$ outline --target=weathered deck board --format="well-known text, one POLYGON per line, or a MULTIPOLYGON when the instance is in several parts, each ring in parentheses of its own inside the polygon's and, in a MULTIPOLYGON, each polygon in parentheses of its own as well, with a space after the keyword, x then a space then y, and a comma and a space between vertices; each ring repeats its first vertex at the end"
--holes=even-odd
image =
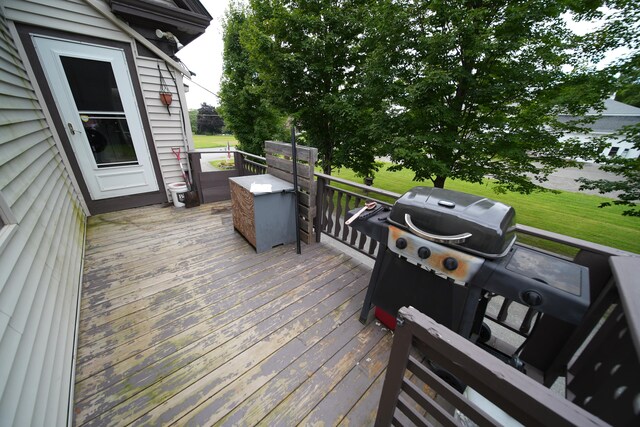
MULTIPOLYGON (((231 308, 235 307, 242 302, 241 297, 246 295, 235 294, 238 296, 230 303, 226 301, 212 305, 209 309, 202 310, 194 316, 180 317, 184 314, 183 310, 179 310, 173 315, 174 321, 165 328, 157 327, 151 335, 145 334, 143 329, 139 334, 134 329, 134 333, 126 335, 122 342, 118 343, 116 339, 108 341, 116 341, 113 346, 119 346, 118 355, 121 357, 127 357, 135 355, 140 348, 145 348, 150 343, 154 342, 158 343, 172 336, 176 330, 181 331, 185 330, 197 325, 210 317, 215 317, 231 308), (123 344, 131 342, 133 346, 126 346, 123 344), (211 312, 208 315, 205 310, 211 312)), ((337 261, 329 262, 310 269, 307 274, 315 274, 321 272, 325 268, 330 268, 342 261, 341 259, 337 259, 337 261)), ((105 352, 97 351, 94 357, 99 355, 98 361, 93 361, 92 366, 103 361, 105 366, 114 362, 112 361, 107 353, 105 361, 105 352)), ((340 272, 347 268, 341 266, 333 271, 340 272)), ((300 293, 307 288, 299 287, 294 290, 300 293)), ((298 278, 292 278, 294 284, 298 284, 298 278)), ((289 291, 288 298, 293 297, 289 291)), ((291 299, 283 302, 290 303, 291 299)), ((211 297, 217 297, 214 293, 211 297)), ((83 358, 81 355, 80 359, 82 362, 83 358)))
POLYGON ((368 325, 363 331, 357 313, 343 324, 331 332, 285 369, 245 400, 222 419, 222 424, 237 425, 252 425, 260 421, 278 406, 282 400, 292 393, 319 370, 332 357, 345 346, 352 344, 353 337, 358 336, 360 340, 376 342, 382 333, 380 329, 373 324, 368 325))
MULTIPOLYGON (((208 278, 204 280, 188 280, 180 285, 179 292, 163 292, 164 299, 157 299, 158 293, 146 298, 136 301, 135 311, 131 311, 133 303, 113 309, 94 317, 90 328, 84 328, 92 337, 92 342, 118 332, 139 323, 150 320, 155 317, 174 309, 179 305, 186 304, 195 299, 211 296, 208 288, 214 281, 208 278), (145 310, 144 317, 138 316, 138 310, 145 310)), ((284 274, 295 270, 294 261, 283 257, 283 251, 275 249, 256 260, 248 259, 233 264, 233 268, 227 269, 228 275, 220 278, 216 282, 224 282, 219 289, 236 294, 242 289, 253 284, 248 280, 241 282, 242 288, 235 287, 231 290, 230 285, 237 282, 242 278, 253 277, 268 267, 284 274)), ((221 300, 223 294, 218 296, 221 300)), ((88 327, 91 322, 87 322, 88 327)))
POLYGON ((155 364, 154 369, 159 370, 164 370, 163 365, 169 367, 176 364, 175 360, 181 357, 183 352, 189 353, 193 356, 195 351, 207 346, 207 339, 215 339, 216 331, 224 327, 226 331, 242 331, 241 327, 247 328, 252 325, 251 321, 256 322, 267 317, 270 313, 262 307, 266 301, 270 300, 279 292, 283 292, 294 287, 295 283, 286 282, 278 286, 274 286, 267 292, 262 292, 252 298, 246 299, 242 304, 234 306, 229 305, 223 313, 205 321, 203 325, 185 330, 171 340, 144 351, 134 358, 127 359, 118 364, 113 364, 109 369, 78 383, 77 390, 84 395, 90 395, 92 390, 101 385, 103 388, 119 381, 127 380, 130 376, 148 366, 155 364), (188 347, 182 352, 181 347, 188 347), (161 359, 170 355, 167 360, 161 359), (194 342, 204 338, 202 342, 194 342), (188 346, 191 342, 196 344, 188 346))
POLYGON ((367 425, 374 417, 392 335, 374 322, 364 327, 357 320, 371 271, 342 253, 323 245, 303 246, 303 254, 298 257, 292 244, 258 254, 233 228, 228 201, 186 210, 153 206, 91 217, 88 226, 78 352, 76 364, 75 425, 159 425, 173 422, 182 425, 254 425, 293 424, 315 420, 334 425, 341 423, 367 425))

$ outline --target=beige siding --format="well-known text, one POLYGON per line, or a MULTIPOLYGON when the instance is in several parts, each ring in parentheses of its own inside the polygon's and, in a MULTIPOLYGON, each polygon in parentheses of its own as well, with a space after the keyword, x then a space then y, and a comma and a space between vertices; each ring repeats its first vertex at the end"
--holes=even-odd
POLYGON ((5 11, 7 19, 49 28, 113 40, 128 41, 131 39, 112 23, 99 14, 95 9, 82 0, 5 0, 5 11))
MULTIPOLYGON (((179 97, 176 89, 176 85, 168 71, 166 64, 162 61, 146 57, 137 57, 138 71, 146 106, 163 178, 165 185, 174 182, 183 180, 179 164, 171 149, 173 147, 180 147, 183 159, 183 165, 186 171, 187 163, 184 154, 185 149, 184 132, 181 116, 179 97), (166 106, 161 103, 159 95, 161 85, 158 65, 162 72, 163 78, 173 95, 173 101, 168 111, 166 106)), ((178 86, 182 84, 182 77, 174 68, 169 68, 176 79, 178 86)), ((190 132, 190 123, 185 123, 186 130, 190 132)), ((186 103, 182 99, 182 104, 186 109, 186 103)), ((190 133, 186 136, 190 138, 190 133)))
POLYGON ((66 425, 71 387, 77 304, 79 291, 86 219, 33 89, 0 10, 0 49, 3 58, 0 65, 0 195, 13 214, 17 227, 0 252, 0 382, 0 425, 66 425))

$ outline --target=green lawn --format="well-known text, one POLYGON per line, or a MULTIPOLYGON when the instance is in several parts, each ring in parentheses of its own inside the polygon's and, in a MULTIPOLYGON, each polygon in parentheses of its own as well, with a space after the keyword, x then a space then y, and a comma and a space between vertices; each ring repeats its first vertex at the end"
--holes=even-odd
POLYGON ((221 170, 233 169, 235 165, 233 156, 231 159, 214 160, 209 162, 210 165, 214 167, 221 170))
MULTIPOLYGON (((472 184, 460 181, 448 180, 444 188, 484 196, 515 207, 518 223, 633 252, 640 253, 640 218, 626 217, 620 214, 623 209, 619 207, 598 208, 599 203, 608 199, 599 196, 568 192, 553 193, 547 192, 524 195, 516 193, 498 194, 493 191, 491 183, 485 184, 472 184)), ((431 186, 430 182, 415 182, 411 171, 388 172, 385 168, 376 174, 373 186, 402 194, 410 188, 419 185, 431 186)), ((335 176, 361 183, 363 179, 355 177, 352 171, 344 169, 332 172, 335 176)))
POLYGON ((193 135, 194 143, 196 149, 215 148, 223 148, 227 146, 227 142, 229 142, 231 146, 235 146, 237 143, 237 141, 233 135, 193 135))

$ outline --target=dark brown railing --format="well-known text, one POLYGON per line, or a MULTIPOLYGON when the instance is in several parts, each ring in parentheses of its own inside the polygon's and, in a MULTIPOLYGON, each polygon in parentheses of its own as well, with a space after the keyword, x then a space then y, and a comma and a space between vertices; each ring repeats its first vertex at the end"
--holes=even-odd
POLYGON ((206 203, 225 200, 229 200, 230 196, 228 180, 230 177, 261 174, 266 173, 266 169, 265 158, 238 150, 219 150, 212 149, 208 150, 193 151, 188 153, 193 183, 197 191, 201 202, 206 203), (201 165, 201 158, 203 153, 209 153, 233 155, 234 162, 234 166, 230 169, 215 171, 203 171, 201 165))
POLYGON ((365 235, 345 224, 347 212, 352 209, 363 206, 366 201, 375 201, 384 206, 390 207, 401 195, 381 189, 360 184, 347 180, 320 173, 315 173, 318 184, 318 198, 317 205, 319 214, 316 229, 373 259, 377 255, 378 243, 365 235))
MULTIPOLYGON (((635 254, 518 224, 518 241, 533 245, 542 240, 557 245, 560 256, 589 268, 591 306, 579 325, 569 325, 550 316, 539 316, 534 309, 499 296, 492 298, 484 317, 495 337, 484 344, 473 344, 454 334, 456 345, 452 345, 451 331, 441 332, 441 326, 418 324, 412 328, 411 337, 424 336, 425 332, 437 331, 430 343, 426 342, 430 358, 439 351, 463 357, 467 365, 454 364, 453 373, 488 397, 492 396, 517 419, 528 423, 534 413, 539 423, 579 424, 583 421, 602 423, 583 412, 567 407, 568 401, 548 402, 549 393, 532 387, 550 386, 560 376, 568 375, 566 389, 571 399, 591 412, 610 422, 600 411, 610 407, 620 414, 628 414, 621 409, 637 405, 639 376, 637 352, 640 309, 637 282, 640 275, 638 258, 635 254), (495 336, 497 329, 514 336, 521 347, 519 356, 526 366, 528 376, 538 381, 530 383, 520 378, 521 374, 489 354, 513 355, 516 347, 495 336), (608 375, 593 374, 610 354, 621 355, 607 369, 608 375), (521 390, 536 392, 524 404, 521 390), (633 338, 618 342, 612 336, 624 337, 629 329, 633 338), (517 408, 521 405, 529 405, 526 416, 517 408), (622 373, 627 385, 621 385, 618 373, 622 373), (490 373, 484 372, 482 366, 493 366, 490 373), (489 387, 482 386, 482 381, 488 381, 489 387), (612 396, 619 401, 611 404, 612 396), (605 337, 596 339, 598 333, 605 337), (476 371, 486 373, 477 376, 476 371)), ((345 224, 349 210, 362 206, 370 199, 388 207, 401 195, 321 173, 314 173, 317 180, 315 228, 316 241, 324 234, 374 259, 379 249, 378 243, 345 224)), ((451 425, 450 413, 444 413, 421 394, 419 389, 401 379, 399 383, 403 394, 394 400, 394 406, 406 409, 404 417, 419 425, 431 415, 443 425, 451 425), (418 402, 428 410, 416 414, 411 411, 418 402)), ((493 423, 484 413, 462 398, 452 397, 455 392, 412 357, 403 362, 403 369, 408 366, 412 373, 409 377, 423 381, 441 396, 450 397, 455 407, 467 410, 480 426, 493 423)), ((223 172, 235 176, 267 173, 265 158, 240 151, 234 151, 235 169, 223 172)), ((216 172, 202 173, 197 165, 193 171, 201 191, 218 194, 228 178, 216 172), (202 188, 215 181, 215 188, 202 188)), ((199 161, 199 153, 189 153, 192 164, 199 161)))
POLYGON ((259 156, 238 150, 233 151, 235 166, 241 176, 265 174, 267 169, 265 157, 259 156))
MULTIPOLYGON (((517 346, 522 345, 520 358, 529 365, 529 374, 549 387, 561 375, 568 361, 569 355, 575 353, 577 343, 567 342, 576 331, 576 327, 547 316, 542 316, 534 322, 539 313, 535 309, 499 296, 494 296, 486 309, 485 320, 494 336, 484 345, 485 349, 508 358, 515 353, 517 346)), ((348 210, 365 205, 365 201, 372 200, 389 207, 402 195, 320 173, 315 173, 318 183, 318 213, 316 230, 372 258, 377 255, 379 244, 360 232, 344 224, 348 210)), ((589 268, 590 274, 590 290, 593 301, 600 294, 612 275, 608 260, 612 256, 628 256, 633 254, 627 252, 523 225, 517 225, 518 240, 528 242, 544 241, 556 243, 560 254, 557 255, 589 268)))
MULTIPOLYGON (((577 405, 541 385, 514 368, 510 367, 415 309, 406 307, 399 310, 398 321, 377 414, 375 426, 404 425, 442 425, 446 426, 469 425, 467 419, 480 426, 502 425, 510 417, 527 426, 605 426, 608 422, 616 425, 634 425, 634 413, 633 402, 627 401, 622 413, 613 414, 596 411, 595 415, 581 404, 577 405), (488 406, 478 395, 495 405, 498 409, 488 406)), ((612 392, 605 400, 615 400, 612 392)), ((637 355, 634 355, 635 365, 637 370, 637 355)), ((618 405, 613 411, 620 410, 622 405, 618 405)), ((629 390, 632 396, 637 390, 629 390)))

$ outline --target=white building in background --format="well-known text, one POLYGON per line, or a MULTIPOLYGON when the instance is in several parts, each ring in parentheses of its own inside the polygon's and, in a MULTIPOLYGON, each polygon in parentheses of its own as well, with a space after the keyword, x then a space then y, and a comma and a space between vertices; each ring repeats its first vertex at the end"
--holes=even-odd
MULTIPOLYGON (((588 116, 600 114, 602 116, 593 123, 585 126, 591 129, 591 133, 574 133, 566 135, 569 137, 576 137, 585 140, 595 137, 604 136, 609 136, 610 145, 601 153, 610 157, 617 156, 628 158, 636 158, 640 156, 640 150, 634 148, 632 143, 624 140, 619 136, 615 134, 623 128, 623 127, 640 123, 640 108, 625 104, 608 98, 605 102, 605 109, 600 113, 593 111, 587 113, 588 116)), ((576 117, 569 115, 560 115, 560 121, 569 121, 576 117)))

